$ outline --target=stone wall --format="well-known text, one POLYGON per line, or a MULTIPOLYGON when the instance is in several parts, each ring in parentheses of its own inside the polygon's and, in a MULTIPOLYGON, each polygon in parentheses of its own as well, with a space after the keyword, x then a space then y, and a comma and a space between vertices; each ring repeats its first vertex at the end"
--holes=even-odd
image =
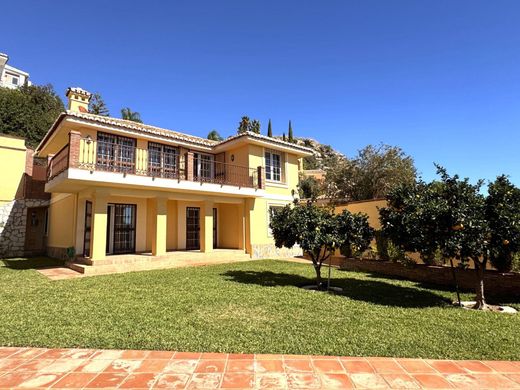
POLYGON ((300 247, 296 245, 292 248, 278 248, 273 244, 252 244, 252 258, 256 259, 269 258, 287 258, 299 256, 302 256, 302 251, 300 247))
POLYGON ((25 236, 27 216, 27 209, 33 207, 41 207, 48 206, 49 200, 33 199, 21 199, 9 202, 0 206, 0 257, 16 257, 23 256, 25 251, 25 236))
MULTIPOLYGON (((430 266, 422 264, 418 264, 408 267, 403 266, 402 264, 383 261, 350 259, 346 259, 342 257, 333 257, 333 264, 338 266, 344 270, 366 272, 371 272, 387 276, 397 277, 413 281, 450 287, 454 286, 452 271, 450 267, 436 266, 430 266)), ((488 270, 485 274, 485 290, 488 295, 496 295, 512 297, 520 297, 520 274, 516 273, 502 273, 492 270, 488 270)), ((456 268, 456 274, 459 286, 463 290, 471 291, 475 288, 476 281, 475 269, 462 269, 456 268)))

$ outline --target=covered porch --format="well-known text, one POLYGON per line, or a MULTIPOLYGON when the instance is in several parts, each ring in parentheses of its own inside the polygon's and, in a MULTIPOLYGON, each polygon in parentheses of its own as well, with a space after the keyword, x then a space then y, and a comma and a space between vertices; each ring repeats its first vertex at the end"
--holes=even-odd
POLYGON ((75 247, 76 261, 88 265, 117 265, 133 263, 157 261, 166 257, 179 260, 200 258, 204 254, 217 258, 221 255, 237 254, 245 256, 247 251, 246 236, 247 213, 245 211, 246 199, 238 197, 204 196, 179 193, 157 193, 142 191, 103 188, 92 191, 79 193, 77 197, 75 247))

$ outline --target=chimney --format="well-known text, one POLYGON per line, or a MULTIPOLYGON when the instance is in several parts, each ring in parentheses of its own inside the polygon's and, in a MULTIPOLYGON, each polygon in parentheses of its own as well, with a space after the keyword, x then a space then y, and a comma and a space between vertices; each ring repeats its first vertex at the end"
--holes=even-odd
POLYGON ((68 110, 79 112, 88 112, 89 101, 91 97, 91 93, 78 87, 69 87, 66 92, 66 96, 68 99, 68 110))

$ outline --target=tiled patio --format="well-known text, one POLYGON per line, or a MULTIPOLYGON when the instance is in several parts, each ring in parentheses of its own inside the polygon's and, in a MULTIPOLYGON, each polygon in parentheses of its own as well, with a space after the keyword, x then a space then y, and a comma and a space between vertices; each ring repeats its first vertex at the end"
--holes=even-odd
POLYGON ((102 388, 143 389, 152 388, 197 389, 346 389, 351 388, 374 389, 378 388, 411 389, 467 388, 504 389, 520 388, 520 362, 498 361, 454 361, 411 359, 339 357, 280 355, 261 355, 175 352, 159 351, 131 351, 72 349, 47 349, 0 347, 0 388, 26 388, 79 389, 102 388))

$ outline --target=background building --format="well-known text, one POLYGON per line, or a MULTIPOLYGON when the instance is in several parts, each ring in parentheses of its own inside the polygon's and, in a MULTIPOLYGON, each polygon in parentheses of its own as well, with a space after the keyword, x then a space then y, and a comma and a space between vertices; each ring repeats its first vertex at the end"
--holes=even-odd
POLYGON ((29 80, 29 73, 26 72, 11 66, 7 64, 9 57, 5 53, 0 53, 0 87, 17 88, 25 84, 31 85, 31 82, 29 80))

